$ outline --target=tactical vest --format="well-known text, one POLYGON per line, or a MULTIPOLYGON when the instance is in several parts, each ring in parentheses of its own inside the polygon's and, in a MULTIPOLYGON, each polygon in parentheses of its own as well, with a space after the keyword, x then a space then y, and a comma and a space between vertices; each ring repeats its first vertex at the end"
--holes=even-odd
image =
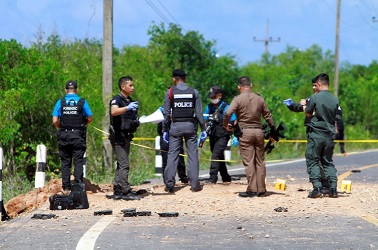
POLYGON ((65 98, 61 98, 61 110, 60 125, 62 129, 80 129, 84 128, 86 123, 86 119, 83 115, 83 109, 85 100, 81 97, 77 102, 72 99, 68 101, 68 105, 65 98))
MULTIPOLYGON (((124 113, 118 116, 112 116, 111 113, 111 105, 110 105, 109 109, 110 125, 115 129, 113 130, 118 131, 126 133, 132 133, 136 132, 136 131, 139 126, 139 122, 137 118, 137 110, 128 110, 124 113)), ((128 101, 123 95, 120 94, 114 98, 121 100, 121 105, 118 107, 125 107, 133 101, 130 96, 128 101)))
POLYGON ((177 87, 173 86, 172 89, 172 98, 171 102, 172 114, 172 120, 175 122, 180 121, 178 122, 188 121, 193 122, 195 117, 195 102, 194 89, 189 87, 185 90, 179 90, 177 87))
POLYGON ((213 113, 218 112, 218 118, 215 122, 214 120, 214 128, 212 131, 212 135, 216 136, 217 137, 222 137, 232 134, 226 130, 223 126, 223 121, 224 117, 223 116, 223 112, 227 104, 226 102, 222 101, 220 105, 216 110, 213 103, 210 103, 209 105, 209 109, 215 111, 210 114, 215 114, 213 113))

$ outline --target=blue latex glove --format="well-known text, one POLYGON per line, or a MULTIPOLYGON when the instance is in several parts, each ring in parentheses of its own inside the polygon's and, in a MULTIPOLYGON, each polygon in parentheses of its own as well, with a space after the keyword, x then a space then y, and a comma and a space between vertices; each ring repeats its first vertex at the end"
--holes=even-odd
POLYGON ((138 103, 136 102, 132 102, 126 107, 128 111, 129 110, 134 110, 138 109, 138 103))
POLYGON ((233 147, 234 145, 235 147, 239 145, 239 141, 237 137, 234 136, 231 143, 233 147))
POLYGON ((294 102, 293 102, 291 98, 284 100, 283 103, 284 104, 287 106, 289 106, 293 105, 294 102))
POLYGON ((163 134, 163 139, 168 145, 169 141, 169 132, 168 131, 164 131, 163 134))
POLYGON ((197 146, 200 146, 201 142, 199 138, 197 141, 197 146))
POLYGON ((207 135, 206 131, 202 131, 200 135, 200 141, 205 141, 207 137, 207 135))

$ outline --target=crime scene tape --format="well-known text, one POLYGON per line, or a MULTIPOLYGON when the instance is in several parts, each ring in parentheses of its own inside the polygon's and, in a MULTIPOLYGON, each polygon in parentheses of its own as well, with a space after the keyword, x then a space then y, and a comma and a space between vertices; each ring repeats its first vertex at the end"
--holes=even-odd
MULTIPOLYGON (((155 138, 142 138, 134 137, 132 142, 130 144, 135 146, 152 150, 157 151, 163 152, 167 152, 167 151, 143 145, 135 143, 134 141, 155 141, 155 138)), ((213 160, 205 159, 208 161, 225 162, 239 162, 241 161, 231 160, 213 160)), ((102 130, 93 126, 89 126, 91 127, 98 131, 99 131, 105 134, 109 135, 109 133, 102 130)), ((185 154, 180 154, 178 155, 185 157, 189 157, 185 154)), ((102 137, 102 139, 108 139, 108 137, 102 137)))
MULTIPOLYGON (((130 143, 133 145, 138 147, 145 148, 151 150, 163 152, 168 152, 163 150, 135 143, 134 141, 153 141, 156 139, 154 138, 153 138, 134 137, 132 142, 130 143)), ((363 143, 367 142, 371 143, 378 142, 378 140, 334 140, 335 143, 344 142, 350 143, 351 142, 356 142, 363 143)), ((307 140, 288 140, 284 139, 279 141, 275 143, 307 143, 307 140)), ((236 161, 237 160, 216 160, 206 159, 206 161, 226 162, 232 162, 236 163, 237 162, 241 162, 240 160, 236 161)), ((105 134, 109 135, 109 133, 102 130, 93 126, 89 126, 105 134)), ((186 154, 180 154, 180 156, 188 157, 187 156, 186 154)), ((108 137, 102 137, 102 139, 108 139, 108 137)), ((265 143, 269 141, 264 139, 265 143)))

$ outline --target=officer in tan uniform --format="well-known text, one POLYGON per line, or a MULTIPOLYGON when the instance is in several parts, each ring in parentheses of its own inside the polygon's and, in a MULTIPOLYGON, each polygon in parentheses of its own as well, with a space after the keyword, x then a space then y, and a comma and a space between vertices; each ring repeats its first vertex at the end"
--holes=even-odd
MULTIPOLYGON (((246 192, 240 192, 239 197, 246 197, 265 196, 266 192, 265 180, 266 174, 266 170, 264 148, 264 135, 261 122, 261 116, 263 117, 271 128, 271 136, 274 137, 273 134, 277 132, 275 128, 274 122, 270 111, 266 105, 265 100, 260 96, 252 92, 252 85, 248 76, 243 76, 238 79, 238 88, 240 95, 236 96, 225 113, 223 125, 229 132, 232 129, 228 126, 232 113, 236 113, 238 122, 243 134, 239 138, 239 148, 246 174, 248 184, 246 192)), ((271 137, 270 140, 275 141, 271 137)))

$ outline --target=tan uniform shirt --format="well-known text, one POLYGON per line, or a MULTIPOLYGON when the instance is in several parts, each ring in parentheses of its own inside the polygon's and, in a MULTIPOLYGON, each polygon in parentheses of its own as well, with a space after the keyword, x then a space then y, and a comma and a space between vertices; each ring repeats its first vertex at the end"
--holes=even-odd
POLYGON ((237 116, 238 123, 241 128, 252 128, 262 127, 261 120, 261 116, 263 116, 269 126, 273 126, 274 122, 270 111, 266 105, 265 100, 260 96, 254 93, 250 90, 245 90, 239 95, 235 97, 229 106, 225 113, 224 122, 225 127, 228 125, 230 118, 233 112, 235 112, 237 116))

